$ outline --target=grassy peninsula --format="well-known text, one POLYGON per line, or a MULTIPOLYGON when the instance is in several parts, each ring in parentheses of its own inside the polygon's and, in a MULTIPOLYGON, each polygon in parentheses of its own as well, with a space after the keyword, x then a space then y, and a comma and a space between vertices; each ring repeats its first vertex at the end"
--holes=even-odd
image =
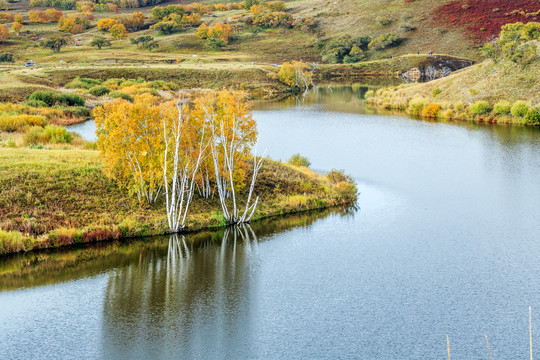
MULTIPOLYGON (((98 151, 74 149, 64 150, 19 148, 15 149, 1 148, 0 153, 0 204, 0 254, 121 238, 164 234, 169 233, 162 199, 152 206, 141 202, 103 174, 103 164, 98 151)), ((352 203, 356 197, 356 189, 353 185, 340 179, 320 175, 304 167, 265 159, 254 191, 262 198, 253 219, 259 219, 277 215, 352 203)), ((193 202, 187 225, 189 231, 226 225, 217 197, 213 199, 198 198, 193 202)))

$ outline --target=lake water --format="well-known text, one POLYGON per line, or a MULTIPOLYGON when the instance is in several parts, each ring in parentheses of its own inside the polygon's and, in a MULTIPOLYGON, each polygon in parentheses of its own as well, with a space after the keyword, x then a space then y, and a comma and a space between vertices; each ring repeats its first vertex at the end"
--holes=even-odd
POLYGON ((304 97, 275 104, 257 104, 254 114, 260 131, 259 151, 265 149, 272 158, 285 160, 297 151, 311 160, 313 169, 343 168, 357 179, 360 194, 357 209, 341 209, 269 220, 235 231, 196 234, 184 237, 147 239, 126 244, 112 243, 72 250, 16 256, 0 260, 0 340, 0 359, 72 358, 137 359, 150 358, 261 359, 447 359, 446 334, 449 338, 453 359, 490 359, 484 335, 488 335, 494 359, 529 359, 529 305, 533 310, 533 342, 537 355, 540 351, 540 130, 523 127, 491 126, 418 121, 403 116, 376 114, 364 107, 361 88, 333 88, 321 88, 304 97))

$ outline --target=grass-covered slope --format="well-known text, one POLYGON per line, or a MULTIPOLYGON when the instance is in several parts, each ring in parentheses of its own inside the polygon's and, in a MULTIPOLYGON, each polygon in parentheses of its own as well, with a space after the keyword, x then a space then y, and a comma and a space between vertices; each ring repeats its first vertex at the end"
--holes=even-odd
MULTIPOLYGON (((114 238, 168 233, 164 204, 160 201, 154 206, 139 203, 135 197, 128 194, 127 190, 120 188, 102 173, 103 165, 97 151, 85 150, 40 150, 24 148, 12 149, 0 149, 0 249, 0 254, 42 248, 53 247, 82 242, 91 242, 114 238)), ((265 159, 254 192, 261 198, 254 219, 292 212, 325 207, 353 202, 356 196, 354 185, 336 183, 307 169, 265 159)), ((225 225, 218 199, 208 200, 196 197, 193 202, 187 224, 189 230, 225 225)), ((240 192, 240 198, 246 194, 240 192)))
POLYGON ((369 101, 372 105, 382 108, 404 110, 414 115, 418 115, 429 118, 444 118, 485 122, 525 123, 525 116, 512 116, 511 112, 497 113, 495 105, 501 102, 507 102, 512 105, 519 101, 527 103, 530 109, 540 105, 540 59, 524 68, 517 65, 506 65, 487 60, 486 61, 461 70, 447 77, 425 83, 418 83, 382 89, 377 91, 369 101), (487 111, 474 112, 470 107, 483 102, 488 103, 487 111), (422 111, 431 104, 437 105, 441 108, 434 114, 422 111))
POLYGON ((467 103, 483 100, 494 103, 500 100, 507 100, 511 102, 522 100, 535 104, 540 103, 540 59, 525 67, 513 64, 494 63, 491 59, 458 71, 447 77, 424 83, 416 83, 393 88, 381 89, 372 100, 381 105, 391 104, 396 107, 417 97, 425 98, 438 103, 455 103, 460 101, 467 103))
POLYGON ((497 41, 487 44, 483 49, 487 58, 484 62, 456 72, 447 77, 425 83, 405 85, 378 90, 370 100, 370 104, 391 109, 405 110, 412 114, 430 118, 446 118, 479 121, 521 123, 532 125, 540 125, 540 22, 531 22, 526 24, 520 23, 511 24, 504 27, 497 41))
MULTIPOLYGON (((318 25, 311 31, 301 31, 297 29, 271 28, 254 30, 247 26, 240 26, 234 40, 220 51, 209 49, 205 42, 195 36, 195 28, 189 28, 177 33, 164 35, 149 27, 152 22, 151 12, 152 6, 133 9, 120 9, 119 13, 94 13, 95 19, 85 32, 73 36, 73 42, 57 53, 39 46, 40 42, 49 36, 60 34, 56 23, 36 24, 29 22, 24 10, 32 9, 28 0, 22 0, 11 6, 10 14, 22 13, 25 17, 22 33, 17 37, 13 32, 8 39, 0 44, 1 52, 12 53, 19 63, 31 58, 39 64, 58 65, 61 60, 66 64, 114 64, 118 63, 147 64, 178 60, 184 62, 195 60, 206 63, 227 62, 279 64, 285 61, 302 59, 311 62, 321 62, 321 52, 329 41, 345 35, 377 37, 386 34, 397 34, 404 40, 401 45, 377 51, 369 51, 368 60, 374 60, 402 55, 432 52, 479 60, 478 46, 490 36, 498 32, 502 24, 520 21, 536 21, 540 4, 537 0, 518 0, 514 1, 492 0, 348 0, 337 1, 317 0, 302 0, 286 1, 286 11, 296 19, 312 18, 318 25), (142 11, 147 18, 143 28, 130 34, 130 38, 146 35, 154 36, 160 47, 149 52, 131 44, 129 40, 111 40, 113 46, 99 50, 90 46, 91 40, 97 36, 111 37, 94 26, 99 19, 142 11)), ((234 21, 234 17, 241 16, 246 10, 216 11, 202 17, 202 21, 210 26, 219 22, 234 21)), ((163 6, 180 2, 176 1, 165 1, 158 5, 163 6)), ((204 5, 217 1, 201 0, 204 5)), ((180 1, 185 5, 193 1, 180 1)), ((63 13, 75 13, 72 9, 63 13)))

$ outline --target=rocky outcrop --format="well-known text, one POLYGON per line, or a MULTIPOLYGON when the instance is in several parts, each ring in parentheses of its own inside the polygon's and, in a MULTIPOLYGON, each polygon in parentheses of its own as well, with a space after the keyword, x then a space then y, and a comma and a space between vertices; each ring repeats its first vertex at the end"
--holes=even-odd
POLYGON ((410 68, 404 72, 400 73, 400 77, 407 82, 423 82, 437 79, 448 76, 453 72, 460 69, 473 65, 475 61, 464 59, 445 56, 434 55, 428 57, 421 63, 417 66, 410 68))

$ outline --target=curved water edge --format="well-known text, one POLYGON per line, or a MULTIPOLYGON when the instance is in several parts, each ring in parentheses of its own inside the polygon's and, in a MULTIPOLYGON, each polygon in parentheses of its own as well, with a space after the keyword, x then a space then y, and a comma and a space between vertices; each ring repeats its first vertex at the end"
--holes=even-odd
POLYGON ((1 273, 22 263, 30 274, 0 284, 0 288, 20 290, 0 292, 0 357, 19 358, 42 356, 108 358, 227 358, 302 359, 309 358, 426 359, 446 357, 446 334, 450 339, 453 358, 482 359, 488 356, 484 334, 488 335, 494 359, 528 359, 528 306, 533 306, 533 351, 538 352, 540 293, 540 208, 537 203, 540 198, 540 129, 524 127, 432 122, 414 120, 401 116, 371 114, 352 90, 289 103, 261 104, 254 113, 261 135, 259 149, 267 148, 272 159, 287 159, 296 152, 308 157, 316 169, 344 168, 358 181, 361 211, 348 216, 332 215, 269 235, 253 227, 257 241, 229 233, 223 245, 223 232, 213 240, 201 241, 199 248, 168 237, 149 246, 105 245, 111 263, 86 271, 84 258, 95 256, 89 249, 63 252, 40 263, 50 270, 56 280, 48 284, 29 272, 39 267, 39 260, 22 256, 0 266, 1 273), (58 273, 46 264, 72 262, 58 273))

